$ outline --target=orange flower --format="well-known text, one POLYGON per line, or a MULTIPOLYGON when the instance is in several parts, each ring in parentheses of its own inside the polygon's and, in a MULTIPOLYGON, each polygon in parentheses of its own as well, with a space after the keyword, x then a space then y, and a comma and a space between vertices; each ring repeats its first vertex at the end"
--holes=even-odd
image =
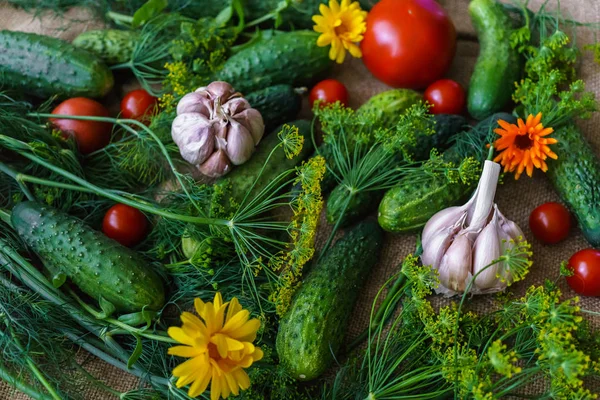
POLYGON ((498 120, 498 124, 502 127, 494 130, 501 137, 494 142, 495 149, 501 153, 493 160, 504 166, 504 172, 514 172, 516 169, 515 178, 517 180, 525 169, 530 178, 533 172, 534 167, 546 172, 548 167, 545 161, 548 157, 554 159, 558 158, 556 154, 552 152, 548 145, 557 143, 557 139, 545 137, 555 131, 551 128, 545 128, 541 122, 542 113, 538 113, 535 117, 529 114, 525 123, 520 117, 517 125, 510 124, 503 120, 498 120))

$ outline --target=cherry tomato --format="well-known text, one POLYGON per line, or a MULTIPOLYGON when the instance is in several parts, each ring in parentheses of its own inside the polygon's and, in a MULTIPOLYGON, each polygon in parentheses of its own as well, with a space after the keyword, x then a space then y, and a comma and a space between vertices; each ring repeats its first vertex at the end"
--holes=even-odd
POLYGON ((579 294, 586 296, 600 296, 600 251, 592 248, 582 250, 574 254, 570 259, 567 266, 573 271, 574 275, 566 278, 567 282, 572 289, 579 294))
POLYGON ((554 202, 549 202, 539 206, 533 210, 530 216, 529 221, 530 228, 535 237, 542 242, 548 244, 554 244, 563 240, 568 236, 571 226, 571 216, 568 210, 561 204, 554 202))
MULTIPOLYGON (((79 151, 83 154, 88 154, 104 147, 110 142, 112 126, 112 124, 105 122, 77 120, 71 119, 61 119, 51 118, 50 121, 55 127, 62 131, 65 136, 72 135, 77 143, 79 151)), ((82 116, 109 117, 110 115, 107 109, 101 104, 93 100, 81 97, 66 100, 59 104, 51 113, 57 115, 82 116)))
POLYGON ((132 247, 138 244, 146 237, 148 230, 148 221, 145 215, 137 209, 124 204, 116 204, 108 210, 104 217, 102 230, 106 236, 115 240, 121 244, 128 247, 132 247))
POLYGON ((348 93, 346 87, 340 82, 334 79, 326 79, 316 84, 310 92, 309 98, 311 106, 312 107, 315 101, 320 100, 324 104, 334 103, 338 100, 341 104, 346 105, 348 101, 348 93))
POLYGON ((429 110, 434 114, 461 114, 464 110, 466 94, 464 90, 460 84, 450 79, 443 79, 435 82, 428 87, 425 92, 424 95, 425 100, 434 106, 429 110))
POLYGON ((366 31, 361 44, 362 58, 366 66, 376 78, 391 86, 417 89, 424 88, 444 76, 451 64, 456 50, 456 30, 446 11, 434 0, 380 0, 369 12, 366 21, 366 31))
POLYGON ((151 95, 145 89, 137 89, 126 94, 122 100, 120 108, 121 108, 121 117, 129 119, 134 119, 143 122, 148 122, 152 114, 155 110, 158 100, 157 98, 151 95))

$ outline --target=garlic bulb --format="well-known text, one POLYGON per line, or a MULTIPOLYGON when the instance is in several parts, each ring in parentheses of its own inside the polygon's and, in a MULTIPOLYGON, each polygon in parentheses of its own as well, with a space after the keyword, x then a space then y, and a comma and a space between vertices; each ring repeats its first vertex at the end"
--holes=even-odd
POLYGON ((439 272, 440 285, 436 292, 452 295, 469 290, 473 293, 490 293, 504 290, 512 280, 511 271, 504 261, 497 262, 506 251, 518 241, 523 239, 523 232, 514 222, 506 219, 493 202, 501 165, 486 160, 478 187, 471 199, 463 206, 447 208, 434 215, 427 223, 422 234, 423 253, 421 257, 423 264, 430 265, 439 272))
POLYGON ((240 165, 249 160, 264 133, 264 123, 261 114, 255 109, 227 82, 215 81, 206 86, 184 96, 177 105, 177 116, 172 124, 172 138, 179 148, 182 157, 191 164, 197 166, 201 173, 210 177, 221 177, 230 171, 232 165, 240 165))

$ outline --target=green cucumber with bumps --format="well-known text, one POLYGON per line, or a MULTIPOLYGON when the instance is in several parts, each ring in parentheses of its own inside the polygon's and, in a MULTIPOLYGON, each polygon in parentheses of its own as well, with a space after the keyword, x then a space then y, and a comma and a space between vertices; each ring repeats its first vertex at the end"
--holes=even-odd
MULTIPOLYGON (((376 209, 385 192, 383 191, 371 191, 359 192, 351 195, 349 189, 340 183, 331 193, 327 201, 326 210, 327 223, 334 224, 340 219, 340 226, 345 226, 363 217, 371 211, 376 209)), ((439 150, 445 149, 448 145, 449 139, 464 128, 467 124, 467 120, 463 116, 455 115, 438 114, 434 116, 435 126, 435 133, 432 135, 420 135, 416 137, 416 145, 411 150, 414 160, 423 160, 429 157, 431 149, 435 148, 439 150)))
POLYGON ((297 87, 309 86, 320 79, 330 68, 332 63, 328 56, 328 48, 317 46, 317 33, 310 31, 301 30, 277 35, 261 41, 236 53, 227 60, 220 71, 216 75, 216 80, 226 81, 241 92, 250 92, 279 84, 287 84, 297 87))
POLYGON ((548 159, 548 170, 546 174, 557 192, 576 218, 583 233, 588 242, 594 247, 600 247, 600 204, 599 200, 600 188, 600 160, 576 126, 571 123, 557 129, 551 137, 558 140, 555 151, 558 155, 558 160, 548 159))
POLYGON ((474 118, 480 120, 488 117, 496 112, 502 111, 510 101, 515 87, 515 82, 520 79, 522 68, 522 60, 517 49, 512 47, 510 39, 513 27, 513 22, 502 4, 494 0, 472 0, 469 6, 469 12, 474 26, 478 34, 480 45, 480 52, 470 81, 467 104, 470 115, 474 118))
POLYGON ((139 38, 139 32, 126 30, 112 29, 107 29, 103 30, 96 30, 86 31, 77 36, 72 42, 74 46, 84 49, 96 55, 110 65, 124 63, 130 60, 137 41, 139 38))
MULTIPOLYGON (((413 182, 409 176, 400 184, 386 192, 379 206, 378 220, 381 227, 387 231, 397 233, 406 233, 413 232, 423 227, 434 214, 443 209, 458 204, 466 199, 475 188, 476 182, 468 184, 457 182, 451 182, 444 177, 430 177, 417 183, 413 182)), ((493 136, 493 128, 497 126, 497 120, 502 119, 510 123, 517 122, 511 114, 499 113, 491 116, 481 122, 469 131, 460 133, 462 135, 470 135, 470 140, 473 146, 470 150, 458 151, 457 145, 452 146, 442 154, 444 160, 459 165, 465 157, 476 157, 485 147, 493 136)))
POLYGON ((75 97, 102 97, 110 91, 114 83, 113 75, 108 67, 100 58, 85 50, 76 47, 71 44, 56 38, 29 33, 1 30, 0 35, 0 86, 17 90, 40 97, 50 97, 56 95, 62 98, 75 97))
POLYGON ((117 312, 131 313, 146 310, 160 311, 165 302, 165 293, 162 279, 138 253, 121 245, 100 232, 94 230, 78 219, 36 202, 27 201, 17 204, 12 211, 11 222, 18 234, 40 258, 53 277, 62 276, 68 278, 85 293, 100 302, 104 300, 113 304, 117 312))
POLYGON ((294 378, 301 380, 312 380, 321 375, 331 364, 341 345, 361 287, 372 267, 376 264, 383 241, 383 234, 375 221, 368 220, 354 227, 339 240, 334 245, 312 269, 303 281, 300 288, 293 298, 291 307, 281 320, 276 341, 276 346, 281 364, 294 378))
POLYGON ((265 129, 269 131, 278 126, 288 121, 295 119, 301 108, 301 97, 297 91, 290 85, 280 84, 282 85, 276 85, 252 92, 245 96, 250 105, 261 113, 265 125, 265 129))

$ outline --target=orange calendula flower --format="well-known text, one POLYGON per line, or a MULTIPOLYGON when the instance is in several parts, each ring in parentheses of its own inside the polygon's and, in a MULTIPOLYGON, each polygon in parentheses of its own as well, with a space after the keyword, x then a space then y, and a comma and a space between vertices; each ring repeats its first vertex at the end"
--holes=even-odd
POLYGON ((311 18, 315 22, 314 30, 321 34, 317 41, 317 45, 321 47, 331 45, 329 53, 329 58, 341 64, 345 60, 346 49, 353 56, 358 58, 362 57, 362 53, 358 45, 364 38, 363 34, 366 30, 366 20, 367 12, 362 10, 358 2, 351 2, 351 0, 342 0, 341 4, 336 0, 329 0, 329 7, 322 3, 319 8, 321 15, 316 15, 311 18))
POLYGON ((250 313, 242 308, 237 299, 233 298, 230 302, 224 303, 221 294, 217 292, 213 303, 195 299, 194 306, 200 318, 189 312, 181 313, 182 327, 172 327, 168 329, 169 336, 183 345, 172 347, 168 350, 169 354, 190 359, 175 367, 172 375, 179 378, 175 385, 179 388, 191 384, 188 393, 190 397, 197 397, 205 391, 211 381, 210 396, 212 400, 217 400, 221 397, 225 399, 231 394, 238 396, 240 389, 245 390, 250 386, 249 376, 244 370, 263 357, 263 351, 252 344, 256 337, 261 322, 257 319, 250 319, 250 313))
POLYGON ((545 161, 549 157, 553 159, 558 159, 557 155, 550 149, 549 145, 557 143, 557 139, 546 137, 554 131, 552 128, 545 128, 541 122, 542 117, 542 113, 538 113, 535 117, 531 115, 528 116, 525 122, 519 117, 517 125, 508 123, 503 120, 497 121, 501 128, 493 130, 501 137, 494 142, 495 149, 501 153, 493 160, 504 166, 504 172, 515 172, 515 179, 518 179, 525 170, 528 176, 532 176, 534 167, 540 169, 545 172, 549 169, 545 161))

